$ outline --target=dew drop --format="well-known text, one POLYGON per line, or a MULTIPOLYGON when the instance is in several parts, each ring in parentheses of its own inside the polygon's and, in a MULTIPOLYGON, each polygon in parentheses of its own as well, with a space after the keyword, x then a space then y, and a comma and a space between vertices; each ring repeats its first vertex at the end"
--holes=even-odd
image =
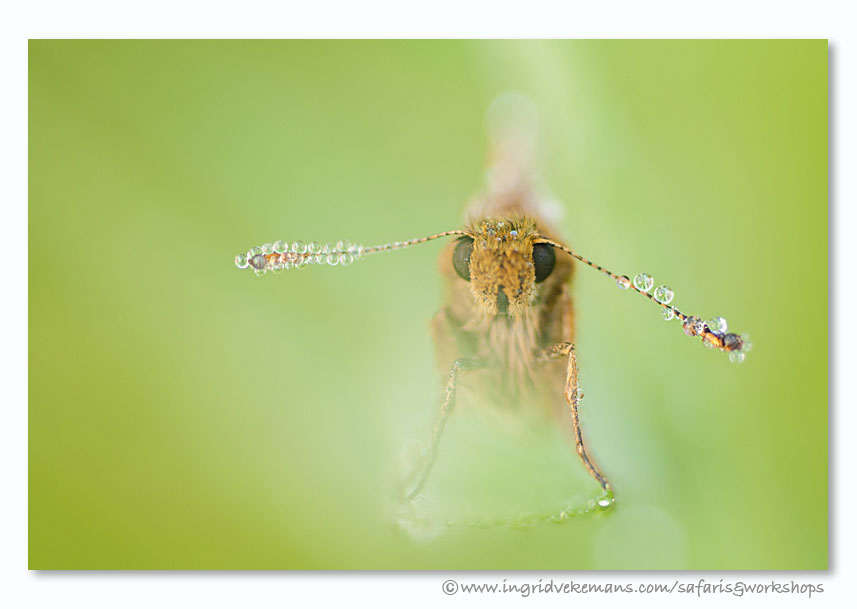
POLYGON ((749 333, 742 333, 741 338, 743 343, 742 350, 744 353, 751 351, 753 347, 753 343, 751 341, 749 333))
POLYGON ((335 247, 330 243, 328 243, 323 246, 321 253, 325 254, 325 255, 333 253, 335 251, 335 247))
POLYGON ((511 230, 509 233, 510 236, 515 239, 518 237, 518 233, 517 230, 511 230))
POLYGON ((703 327, 704 325, 700 317, 695 316, 691 316, 686 318, 683 325, 683 329, 685 333, 689 336, 695 336, 700 335, 703 331, 703 327))
POLYGON ((730 352, 742 350, 743 344, 741 338, 737 334, 733 333, 727 333, 723 338, 724 348, 730 352))
POLYGON ((294 241, 291 246, 291 252, 298 254, 303 254, 307 252, 307 246, 304 242, 300 241, 294 241))
POLYGON ((260 276, 260 277, 266 274, 267 270, 264 268, 258 268, 254 269, 256 276, 260 276))
POLYGON ((300 270, 304 269, 309 263, 307 258, 305 257, 300 257, 294 264, 294 268, 296 268, 300 270))
POLYGON ((239 254, 235 257, 234 261, 237 268, 242 269, 249 267, 249 262, 247 254, 239 254))
POLYGON ((745 353, 742 351, 733 351, 729 353, 729 361, 735 364, 739 364, 743 362, 745 358, 745 353))
POLYGON ((341 266, 350 266, 354 262, 354 258, 353 254, 345 252, 347 253, 341 253, 339 258, 339 262, 341 266))
POLYGON ((266 265, 266 257, 260 253, 255 255, 250 259, 249 263, 253 268, 257 270, 264 269, 266 265))
POLYGON ((664 320, 669 321, 675 318, 675 310, 673 307, 661 308, 661 313, 664 320))
POLYGON ((289 246, 285 241, 279 240, 273 244, 273 248, 274 252, 280 254, 285 253, 289 251, 289 246))
POLYGON ((631 285, 631 281, 628 277, 623 275, 617 278, 616 282, 618 287, 623 290, 627 290, 631 285))
POLYGON ((322 249, 322 247, 320 243, 314 241, 309 243, 308 247, 308 251, 312 254, 317 254, 321 253, 322 249))
POLYGON ((285 268, 281 266, 271 267, 270 271, 272 274, 277 275, 282 273, 284 269, 285 268))
POLYGON ((258 246, 251 248, 248 252, 248 257, 252 258, 254 256, 260 254, 262 254, 262 248, 258 246))
POLYGON ((647 292, 653 288, 654 282, 653 277, 646 273, 638 273, 634 278, 633 282, 635 287, 639 290, 643 292, 647 292))
POLYGON ((597 504, 598 509, 605 510, 609 508, 614 504, 615 500, 615 496, 611 490, 607 490, 604 495, 598 499, 597 504))
POLYGON ((336 266, 339 262, 339 257, 336 253, 331 253, 326 256, 326 261, 328 265, 332 266, 336 266))
POLYGON ((672 300, 674 296, 673 291, 669 287, 664 285, 659 285, 655 290, 653 295, 656 301, 663 304, 669 304, 672 300))
POLYGON ((719 333, 723 333, 727 331, 728 325, 726 319, 722 317, 718 316, 708 321, 706 325, 713 332, 719 333))
POLYGON ((266 243, 261 246, 262 253, 267 255, 272 253, 274 252, 274 248, 273 244, 269 243, 266 243))

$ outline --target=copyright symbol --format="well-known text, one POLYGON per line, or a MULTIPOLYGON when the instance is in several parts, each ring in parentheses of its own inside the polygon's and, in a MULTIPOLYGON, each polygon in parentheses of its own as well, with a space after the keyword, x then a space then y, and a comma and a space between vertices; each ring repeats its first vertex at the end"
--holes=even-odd
POLYGON ((457 593, 459 587, 458 583, 454 580, 446 580, 442 585, 443 592, 447 595, 453 595, 457 593))

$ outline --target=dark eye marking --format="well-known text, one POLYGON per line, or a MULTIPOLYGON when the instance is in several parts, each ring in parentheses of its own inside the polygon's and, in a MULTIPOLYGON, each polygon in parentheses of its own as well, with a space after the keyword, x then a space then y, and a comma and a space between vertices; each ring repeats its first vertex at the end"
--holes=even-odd
POLYGON ((554 268, 556 259, 555 251, 553 247, 547 244, 541 243, 536 243, 533 247, 533 260, 535 271, 535 282, 538 283, 543 281, 550 275, 554 268))
POLYGON ((469 237, 461 237, 458 241, 453 253, 453 265, 457 274, 466 281, 470 281, 470 260, 473 248, 473 239, 469 237))

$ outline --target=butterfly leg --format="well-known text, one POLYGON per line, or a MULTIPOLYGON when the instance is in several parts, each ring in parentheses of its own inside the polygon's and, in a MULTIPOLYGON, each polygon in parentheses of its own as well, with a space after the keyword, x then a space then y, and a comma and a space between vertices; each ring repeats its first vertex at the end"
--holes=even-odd
POLYGON ((421 491, 427 482, 436 459, 440 440, 449 417, 453 412, 455 405, 456 385, 459 372, 475 370, 485 366, 481 361, 471 358, 459 358, 452 363, 448 377, 439 417, 433 429, 430 449, 419 480, 413 490, 404 497, 408 501, 415 498, 421 491))
POLYGON ((555 345, 542 352, 539 357, 539 361, 547 361, 564 357, 568 357, 566 380, 564 392, 571 418, 572 428, 577 453, 588 471, 598 482, 605 491, 612 494, 610 483, 591 458, 584 443, 579 416, 579 405, 580 399, 578 379, 578 369, 575 349, 573 344, 569 342, 563 342, 555 345))

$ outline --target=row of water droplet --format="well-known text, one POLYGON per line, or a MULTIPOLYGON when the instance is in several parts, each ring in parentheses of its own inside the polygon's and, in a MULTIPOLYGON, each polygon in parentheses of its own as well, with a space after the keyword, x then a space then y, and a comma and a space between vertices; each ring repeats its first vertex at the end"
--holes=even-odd
POLYGON ((323 245, 315 241, 308 243, 297 241, 290 244, 284 241, 279 241, 252 248, 247 252, 239 254, 234 259, 235 265, 240 269, 252 267, 258 277, 270 271, 275 274, 287 269, 294 268, 301 269, 310 264, 316 264, 332 266, 348 266, 364 256, 365 248, 361 245, 342 240, 334 244, 330 243, 323 245))
MULTIPOLYGON (((617 278, 617 286, 621 289, 625 290, 631 287, 632 283, 635 289, 643 293, 648 293, 654 287, 654 279, 650 274, 644 273, 640 273, 634 276, 633 283, 630 278, 624 275, 617 278)), ((668 304, 674 299, 674 293, 671 288, 665 285, 659 285, 654 291, 652 295, 657 302, 663 304, 668 304)))
MULTIPOLYGON (((692 316, 681 319, 673 306, 661 307, 662 317, 667 321, 679 318, 686 334, 693 336, 703 336, 706 329, 724 340, 724 350, 729 351, 729 358, 732 363, 741 363, 752 348, 749 335, 745 333, 741 335, 727 334, 728 325, 725 318, 717 316, 705 322, 699 317, 692 316)), ((649 273, 638 273, 632 281, 628 276, 621 276, 617 278, 617 285, 621 290, 626 290, 632 286, 642 293, 649 293, 654 286, 654 279, 649 273)), ((652 294, 655 301, 667 306, 674 299, 674 292, 667 285, 659 285, 652 294)), ((710 349, 716 346, 712 342, 702 341, 710 349)))

